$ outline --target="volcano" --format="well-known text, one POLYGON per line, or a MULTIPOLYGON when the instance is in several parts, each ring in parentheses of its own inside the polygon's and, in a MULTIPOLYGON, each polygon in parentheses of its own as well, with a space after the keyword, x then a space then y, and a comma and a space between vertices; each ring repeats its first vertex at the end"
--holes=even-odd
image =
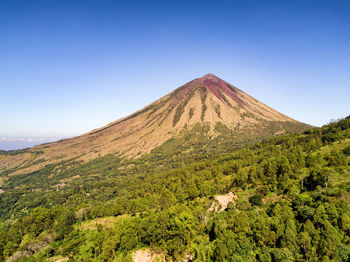
POLYGON ((278 112, 230 84, 212 74, 208 74, 200 78, 195 79, 178 88, 172 92, 131 115, 111 123, 103 127, 82 135, 52 143, 36 146, 21 155, 3 157, 0 161, 0 168, 17 167, 18 172, 28 172, 42 167, 49 163, 56 163, 74 158, 79 160, 86 161, 108 154, 113 154, 122 158, 128 158, 139 157, 160 148, 170 147, 173 140, 181 139, 183 149, 189 150, 198 147, 197 141, 201 141, 201 147, 209 143, 214 144, 216 148, 221 144, 227 144, 231 146, 244 144, 280 134, 291 132, 299 132, 311 127, 278 112), (26 168, 18 168, 21 166, 25 167, 24 162, 35 161, 39 163, 26 168))

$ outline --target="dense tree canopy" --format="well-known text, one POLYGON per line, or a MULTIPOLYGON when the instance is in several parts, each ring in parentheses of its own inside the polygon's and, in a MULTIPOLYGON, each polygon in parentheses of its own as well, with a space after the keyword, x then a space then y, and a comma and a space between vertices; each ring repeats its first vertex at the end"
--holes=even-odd
POLYGON ((0 175, 7 179, 2 188, 5 192, 0 195, 0 260, 44 261, 50 258, 66 257, 73 261, 130 261, 133 251, 143 248, 149 248, 169 259, 180 260, 187 257, 194 261, 350 261, 350 169, 349 164, 350 152, 350 118, 319 128, 314 128, 302 134, 278 136, 250 146, 218 155, 187 155, 186 159, 180 156, 166 160, 155 153, 133 160, 123 160, 111 155, 104 156, 86 163, 80 163, 72 161, 47 166, 33 173, 8 177, 6 172, 0 175), (222 212, 208 211, 215 195, 233 192, 238 198, 222 212))

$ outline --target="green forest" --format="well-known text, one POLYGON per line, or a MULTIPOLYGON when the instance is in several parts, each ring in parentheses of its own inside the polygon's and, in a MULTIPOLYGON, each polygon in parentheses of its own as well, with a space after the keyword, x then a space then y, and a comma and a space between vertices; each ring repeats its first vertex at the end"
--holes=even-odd
POLYGON ((131 261, 135 251, 148 249, 170 261, 350 261, 350 117, 322 127, 310 129, 301 134, 290 134, 278 136, 241 148, 227 147, 225 153, 205 152, 182 154, 179 146, 176 154, 154 152, 136 159, 125 160, 113 155, 106 155, 85 163, 72 160, 53 165, 47 165, 42 169, 29 174, 9 176, 9 171, 1 172, 0 179, 5 178, 0 196, 0 261, 102 261, 131 261), (236 196, 221 212, 210 209, 217 195, 224 195, 231 192, 236 196))

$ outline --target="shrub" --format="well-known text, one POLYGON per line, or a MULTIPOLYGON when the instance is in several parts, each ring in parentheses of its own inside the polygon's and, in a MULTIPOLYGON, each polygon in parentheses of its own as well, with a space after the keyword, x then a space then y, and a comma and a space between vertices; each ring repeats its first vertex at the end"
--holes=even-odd
POLYGON ((346 156, 350 156, 350 146, 347 146, 343 151, 343 152, 346 156))
POLYGON ((249 198, 249 202, 254 205, 259 206, 263 205, 262 204, 262 200, 263 196, 259 194, 256 194, 254 195, 249 198))

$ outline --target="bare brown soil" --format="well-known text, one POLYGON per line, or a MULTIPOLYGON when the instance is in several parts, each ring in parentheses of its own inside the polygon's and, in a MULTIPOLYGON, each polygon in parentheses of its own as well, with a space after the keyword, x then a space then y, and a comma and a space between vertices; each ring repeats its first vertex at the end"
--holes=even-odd
POLYGON ((141 249, 134 252, 132 257, 134 262, 160 262, 165 261, 165 257, 164 254, 157 253, 149 249, 141 249))
POLYGON ((211 206, 208 210, 208 212, 221 212, 225 210, 230 202, 235 203, 235 199, 236 201, 238 198, 238 196, 231 192, 227 193, 229 194, 221 195, 217 195, 213 198, 215 199, 211 206))

